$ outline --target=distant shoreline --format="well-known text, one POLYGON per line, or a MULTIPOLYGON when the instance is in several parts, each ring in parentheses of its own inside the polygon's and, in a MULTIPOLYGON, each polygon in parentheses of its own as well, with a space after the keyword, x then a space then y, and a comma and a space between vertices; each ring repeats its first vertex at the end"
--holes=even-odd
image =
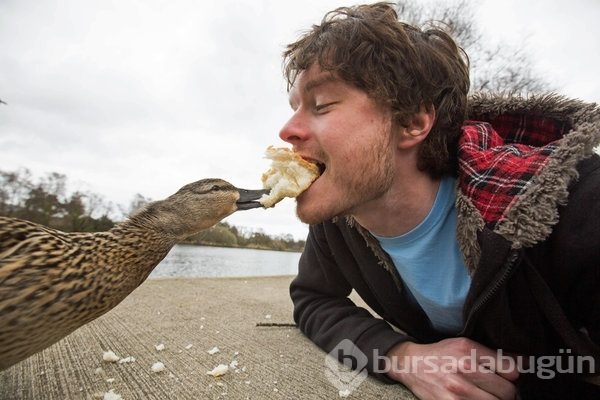
POLYGON ((302 253, 304 250, 289 249, 285 249, 273 248, 266 246, 257 246, 249 245, 251 246, 233 245, 229 245, 217 243, 201 243, 187 242, 183 242, 177 243, 178 245, 193 246, 216 247, 230 248, 243 249, 260 250, 277 251, 285 252, 302 253))

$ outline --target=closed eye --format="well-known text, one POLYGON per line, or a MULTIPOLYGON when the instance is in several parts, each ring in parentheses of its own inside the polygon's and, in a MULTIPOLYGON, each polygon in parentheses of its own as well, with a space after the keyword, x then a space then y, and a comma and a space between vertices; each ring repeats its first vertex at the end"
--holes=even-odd
POLYGON ((327 110, 327 108, 338 103, 339 102, 328 102, 330 103, 319 104, 315 105, 315 111, 318 112, 322 112, 327 110))

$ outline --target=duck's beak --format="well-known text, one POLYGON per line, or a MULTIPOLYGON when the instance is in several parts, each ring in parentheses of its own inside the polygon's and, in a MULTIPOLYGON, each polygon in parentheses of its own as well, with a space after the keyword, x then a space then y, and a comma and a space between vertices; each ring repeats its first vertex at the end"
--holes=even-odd
POLYGON ((264 206, 261 203, 257 201, 263 195, 269 193, 269 190, 254 190, 238 189, 239 194, 240 196, 236 203, 238 210, 245 210, 262 207, 264 206))

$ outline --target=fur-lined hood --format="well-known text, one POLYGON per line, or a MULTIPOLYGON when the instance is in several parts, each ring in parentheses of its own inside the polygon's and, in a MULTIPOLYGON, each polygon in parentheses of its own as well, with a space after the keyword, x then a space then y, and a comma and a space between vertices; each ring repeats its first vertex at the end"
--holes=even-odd
MULTIPOLYGON (((459 214, 458 238, 469 268, 473 270, 478 263, 479 249, 477 242, 477 233, 485 226, 508 240, 514 249, 532 246, 548 237, 559 218, 558 208, 567 202, 569 185, 578 178, 577 164, 592 155, 595 147, 600 144, 600 110, 596 105, 555 95, 522 97, 502 95, 477 94, 471 97, 469 105, 469 119, 486 122, 501 136, 501 143, 494 143, 496 148, 479 148, 462 155, 471 158, 492 153, 496 159, 481 164, 477 176, 502 176, 503 184, 496 185, 493 190, 505 190, 510 197, 503 209, 497 211, 494 218, 488 216, 489 212, 484 207, 485 202, 478 201, 471 189, 473 185, 482 185, 481 180, 473 179, 472 163, 466 169, 459 150, 459 189, 457 193, 457 207, 459 214), (532 163, 530 170, 524 171, 522 165, 532 163), (511 170, 510 163, 516 163, 517 167, 511 170)), ((458 147, 464 149, 466 134, 458 147)))
MULTIPOLYGON (((479 94, 470 97, 468 114, 471 121, 466 122, 459 148, 459 174, 456 204, 458 215, 457 237, 468 268, 473 273, 479 261, 480 250, 477 238, 479 232, 486 227, 509 241, 514 249, 530 247, 548 237, 559 218, 558 209, 568 201, 568 186, 578 178, 577 164, 592 155, 596 146, 600 145, 600 110, 597 105, 555 95, 533 96, 525 97, 501 94, 479 94), (522 164, 527 164, 530 169, 522 170, 522 164)), ((356 224, 352 217, 346 217, 346 223, 357 228, 385 267, 389 269, 390 260, 369 232, 356 224)))

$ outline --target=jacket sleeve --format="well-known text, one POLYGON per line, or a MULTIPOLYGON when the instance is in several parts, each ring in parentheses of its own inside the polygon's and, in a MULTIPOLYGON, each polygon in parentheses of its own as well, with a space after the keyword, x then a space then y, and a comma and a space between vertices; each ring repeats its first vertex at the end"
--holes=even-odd
POLYGON ((579 164, 579 179, 570 186, 568 203, 560 209, 559 221, 548 240, 540 244, 533 252, 537 273, 550 292, 544 296, 541 289, 532 291, 540 300, 540 310, 544 311, 548 320, 568 347, 580 355, 594 357, 597 366, 600 362, 600 157, 594 156, 579 164))
MULTIPOLYGON (((565 217, 568 221, 567 227, 561 239, 568 244, 569 253, 567 255, 570 267, 577 271, 576 285, 572 291, 574 300, 571 306, 572 315, 578 315, 578 321, 584 328, 595 347, 597 360, 600 363, 600 157, 594 156, 585 162, 584 174, 573 193, 565 212, 565 217)), ((600 373, 597 367, 596 374, 600 373)))
POLYGON ((342 271, 343 265, 338 265, 330 250, 321 226, 311 226, 304 252, 300 258, 298 275, 291 284, 290 292, 294 307, 294 318, 300 329, 305 335, 326 352, 331 352, 345 339, 349 339, 368 358, 367 370, 378 378, 390 383, 394 382, 386 377, 381 358, 395 345, 411 338, 392 329, 390 325, 381 319, 374 316, 367 310, 358 306, 348 298, 352 288, 342 271))

